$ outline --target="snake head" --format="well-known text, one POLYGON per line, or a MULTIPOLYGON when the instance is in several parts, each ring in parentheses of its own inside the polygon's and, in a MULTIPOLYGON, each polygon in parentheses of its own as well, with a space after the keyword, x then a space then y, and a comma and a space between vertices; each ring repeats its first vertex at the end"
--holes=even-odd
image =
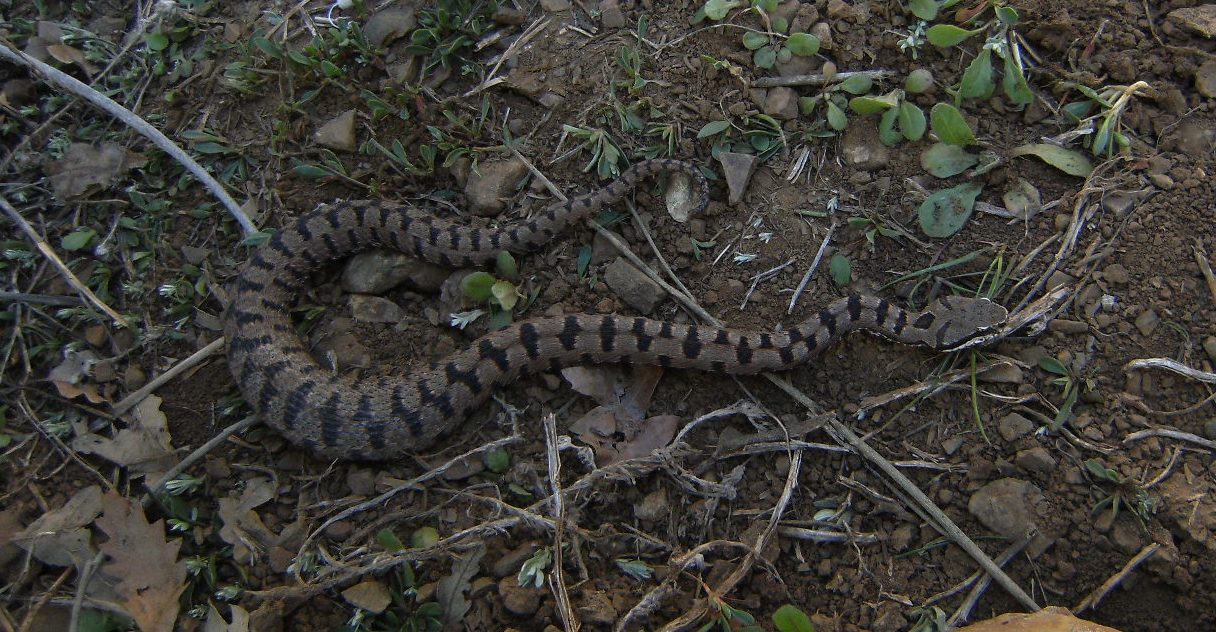
POLYGON ((953 296, 942 296, 925 310, 934 315, 933 328, 936 348, 943 350, 955 350, 969 341, 998 329, 1005 323, 1008 317, 1008 310, 987 298, 973 298, 953 296))

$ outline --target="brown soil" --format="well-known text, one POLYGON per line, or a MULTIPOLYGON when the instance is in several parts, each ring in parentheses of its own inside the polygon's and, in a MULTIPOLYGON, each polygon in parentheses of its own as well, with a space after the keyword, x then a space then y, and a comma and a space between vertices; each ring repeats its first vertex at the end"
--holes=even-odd
MULTIPOLYGON (((1127 371, 1129 360, 1164 356, 1210 372, 1216 359, 1216 297, 1197 261, 1216 252, 1215 101, 1197 93, 1194 76, 1216 45, 1164 16, 1196 2, 1018 1, 1022 34, 1043 62, 1031 77, 1037 95, 1059 102, 1061 80, 1097 86, 1147 81, 1156 98, 1138 98, 1124 117, 1134 157, 1116 161, 1087 183, 1025 157, 988 173, 982 200, 999 205, 1006 183, 1025 177, 1055 206, 1023 223, 979 213, 952 239, 928 239, 915 227, 921 187, 941 187, 918 164, 927 141, 897 145, 884 166, 866 170, 842 162, 840 137, 801 141, 802 119, 785 124, 791 148, 760 167, 742 204, 729 206, 721 180, 700 226, 674 222, 652 187, 638 193, 638 207, 669 265, 708 311, 732 327, 789 326, 844 293, 821 267, 792 317, 785 309, 831 222, 795 211, 820 211, 837 195, 848 213, 903 226, 919 241, 879 236, 873 245, 856 226, 837 229, 830 250, 852 261, 851 289, 922 302, 930 285, 880 288, 896 277, 984 249, 984 255, 945 274, 983 273, 998 253, 1010 266, 1031 260, 996 299, 1013 308, 1047 270, 1078 203, 1094 210, 1056 276, 1075 290, 1055 319, 1088 324, 1005 340, 979 359, 1007 356, 1027 363, 1008 381, 979 381, 979 428, 968 381, 915 402, 906 398, 856 416, 860 402, 971 362, 853 335, 787 378, 826 410, 834 411, 888 461, 934 461, 939 467, 902 470, 993 558, 1008 546, 968 512, 969 498, 1002 477, 1027 481, 1042 491, 1038 525, 1055 542, 1035 558, 1018 554, 1004 570, 1039 603, 1074 607, 1153 542, 1160 548, 1084 617, 1124 630, 1195 630, 1216 628, 1216 463, 1209 448, 1164 436, 1126 442, 1132 432, 1165 427, 1216 440, 1210 385, 1162 371, 1127 371), (1089 384, 1063 435, 1046 431, 1006 439, 1001 420, 1016 411, 1043 425, 1063 396, 1036 361, 1056 357, 1089 384), (1086 469, 1092 458, 1147 489, 1154 508, 1143 523, 1126 507, 1112 521, 1092 509, 1115 488, 1086 469), (754 262, 712 261, 726 244, 744 233, 773 232, 771 242, 747 241, 754 262), (793 265, 759 285, 743 310, 739 308, 753 275, 791 260, 793 265), (783 175, 803 145, 814 164, 792 185, 783 175), (1025 454, 1042 447, 1056 464, 1047 469, 1028 468, 1025 454), (689 236, 717 242, 700 260, 692 255, 689 236), (1114 198, 1144 192, 1128 211, 1114 198), (1160 318, 1153 328, 1137 318, 1150 309, 1160 318)), ((881 472, 859 456, 807 450, 782 524, 808 526, 823 508, 842 508, 847 532, 878 535, 878 544, 818 543, 777 535, 755 560, 740 546, 712 546, 698 566, 674 567, 690 550, 712 541, 755 543, 785 487, 792 457, 785 452, 723 457, 722 444, 757 431, 741 414, 701 425, 663 465, 603 479, 566 498, 564 578, 575 614, 592 630, 621 618, 663 580, 671 584, 645 623, 651 629, 699 608, 741 563, 751 569, 719 598, 770 626, 770 613, 789 602, 812 614, 819 630, 908 630, 919 618, 917 607, 976 572, 976 563, 915 514, 881 472), (645 560, 656 576, 639 582, 619 571, 614 559, 645 560), (646 511, 665 498, 667 511, 646 511)), ((629 28, 605 28, 576 1, 570 11, 548 12, 525 0, 526 26, 547 17, 553 21, 503 71, 509 82, 463 98, 476 81, 456 75, 411 99, 412 118, 359 123, 358 140, 426 142, 423 124, 448 129, 437 97, 452 111, 472 116, 487 98, 492 119, 481 137, 464 140, 493 161, 507 113, 521 152, 568 193, 597 185, 583 153, 552 162, 573 147, 562 124, 619 129, 610 106, 637 100, 610 85, 624 75, 613 60, 619 46, 637 44, 629 30, 644 13, 650 22, 643 58, 644 98, 683 128, 674 156, 721 170, 695 132, 727 111, 756 109, 740 79, 710 69, 702 54, 738 63, 746 77, 770 75, 753 67, 734 30, 688 24, 697 2, 621 2, 629 28)), ((239 495, 247 478, 258 473, 277 476, 276 498, 256 509, 270 531, 281 534, 297 521, 306 535, 355 502, 367 475, 383 490, 510 432, 497 403, 428 453, 372 465, 317 461, 261 426, 227 442, 192 470, 206 492, 192 501, 204 513, 182 555, 220 555, 220 581, 254 591, 295 585, 269 551, 237 562, 221 553, 216 499, 239 495)), ((550 493, 541 417, 557 410, 558 434, 596 404, 553 377, 512 384, 499 395, 519 412, 523 440, 508 447, 511 468, 496 474, 475 462, 342 520, 308 545, 325 551, 312 562, 332 577, 390 530, 404 541, 419 527, 435 527, 441 538, 508 515, 550 493)), ((174 107, 152 99, 141 112, 171 134, 208 124, 262 165, 248 186, 273 227, 323 201, 370 195, 358 187, 293 178, 286 155, 316 160, 312 131, 346 109, 367 107, 360 90, 381 90, 406 44, 399 42, 301 111, 283 113, 284 97, 273 82, 252 96, 220 89, 220 71, 236 53, 219 50, 210 71, 182 86, 174 107), (272 122, 281 118, 289 127, 271 153, 272 122)), ((535 520, 521 520, 420 559, 414 566, 423 602, 453 570, 453 556, 476 542, 485 546, 463 621, 466 628, 540 630, 561 623, 552 591, 520 589, 513 577, 530 549, 554 544, 554 532, 535 520)), ((842 70, 930 68, 941 84, 957 80, 976 47, 945 53, 926 44, 915 62, 896 47, 909 20, 898 2, 803 2, 832 26, 833 48, 821 52, 842 70)), ((102 477, 141 489, 98 457, 69 458, 52 442, 37 440, 0 462, 4 483, 0 507, 27 522, 102 477)), ((519 265, 538 297, 522 316, 579 311, 633 313, 603 282, 576 276, 578 249, 593 243, 594 232, 580 226, 519 265)), ((174 446, 188 452, 246 414, 221 356, 159 389, 174 446)), ((399 326, 354 326, 373 373, 397 374, 469 342, 472 336, 430 323, 441 312, 434 299, 395 289, 387 295, 409 314, 399 326)), ((775 419, 796 424, 808 411, 765 380, 671 371, 662 377, 647 413, 689 420, 744 399, 760 404, 775 419)), ((1020 113, 1000 96, 963 108, 982 142, 999 152, 1069 130, 1039 102, 1020 113)), ((183 216, 164 236, 155 282, 172 277, 183 246, 207 247, 209 271, 224 282, 246 254, 234 232, 183 216)), ((453 174, 402 178, 375 157, 347 154, 351 177, 375 183, 377 195, 399 200, 460 190, 453 174)), ((155 375, 219 335, 190 321, 179 340, 150 341, 115 361, 155 375)), ((288 604, 283 630, 339 629, 355 612, 339 593, 343 585, 288 604)), ((271 24, 255 3, 219 4, 199 29, 209 37, 236 43, 271 24)), ((328 307, 309 336, 322 343, 351 316, 334 270, 303 303, 328 307)), ((977 602, 971 620, 1025 608, 995 585, 977 602)), ((523 187, 502 217, 519 218, 550 201, 543 189, 523 187)), ((5 378, 6 393, 44 389, 49 363, 22 380, 5 378)), ((168 328, 175 319, 154 302, 119 306, 168 328)), ((43 209, 50 231, 70 232, 74 206, 43 209)), ((30 393, 38 416, 86 410, 30 393)), ((644 259, 655 261, 637 225, 615 227, 644 259)), ((564 451, 561 484, 572 485, 589 471, 564 451)), ((8 410, 10 429, 32 433, 32 421, 14 406, 8 410)), ((36 596, 60 571, 49 568, 21 589, 36 596)), ((166 191, 182 209, 198 205, 203 194, 166 191)), ((670 299, 652 317, 688 319, 670 299)), ((631 154, 649 140, 613 131, 631 154)), ((21 290, 50 294, 48 272, 21 290)), ((925 109, 944 97, 940 88, 914 100, 925 109)), ((5 607, 19 621, 27 602, 13 599, 5 607)), ((299 534, 278 547, 292 555, 303 542, 299 534)), ((196 307, 213 315, 222 309, 214 297, 196 307)), ((824 431, 793 438, 832 444, 824 431)), ((966 592, 936 604, 949 614, 966 592)), ((12 67, 0 67, 0 78, 23 76, 12 67)), ((129 6, 101 11, 126 19, 129 6)), ((246 596, 245 607, 277 603, 246 596)))

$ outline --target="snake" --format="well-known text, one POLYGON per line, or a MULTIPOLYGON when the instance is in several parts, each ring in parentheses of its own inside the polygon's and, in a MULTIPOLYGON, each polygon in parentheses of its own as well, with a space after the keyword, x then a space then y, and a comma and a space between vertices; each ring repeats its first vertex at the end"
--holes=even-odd
POLYGON ((853 294, 835 300, 803 322, 786 330, 756 331, 687 324, 616 314, 569 314, 523 320, 474 340, 468 347, 428 364, 390 375, 340 375, 319 365, 297 334, 290 315, 296 297, 315 270, 368 248, 391 248, 442 266, 465 268, 493 262, 503 250, 522 254, 548 243, 566 228, 625 198, 642 180, 663 173, 690 178, 698 213, 709 203, 709 185, 698 167, 682 160, 656 159, 634 163, 610 183, 565 201, 555 202, 523 221, 495 228, 468 226, 444 219, 413 205, 374 200, 340 202, 300 215, 257 247, 238 273, 223 320, 227 360, 236 384, 259 418, 294 444, 326 458, 365 461, 383 460, 424 450, 459 426, 488 399, 494 389, 524 376, 587 363, 621 363, 743 374, 791 369, 810 360, 850 330, 867 330, 901 343, 947 351, 1001 325, 1008 316, 1004 308, 986 298, 940 297, 921 311, 909 311, 883 298, 853 294))

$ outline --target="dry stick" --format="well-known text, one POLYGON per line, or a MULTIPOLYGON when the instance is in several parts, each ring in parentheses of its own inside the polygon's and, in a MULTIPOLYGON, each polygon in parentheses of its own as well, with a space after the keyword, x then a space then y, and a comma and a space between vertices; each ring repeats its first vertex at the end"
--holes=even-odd
POLYGON ((1154 555, 1161 546, 1158 542, 1153 542, 1146 546, 1127 562, 1124 567, 1086 597, 1072 609, 1073 613, 1078 615, 1088 609, 1095 608, 1100 605, 1101 601, 1133 571, 1142 563, 1154 555))
POLYGON ((1207 259, 1208 255, 1201 241, 1196 240, 1193 250, 1194 255, 1204 277, 1213 299, 1216 300, 1216 274, 1214 274, 1212 268, 1207 259))
POLYGON ((563 540, 566 517, 564 497, 560 483, 560 459, 557 448, 556 420, 554 413, 548 413, 543 418, 543 423, 549 484, 552 489, 552 497, 554 523, 553 550, 553 570, 550 577, 550 587, 557 602, 557 609, 565 631, 577 630, 581 627, 572 607, 565 582, 563 564, 563 540))
MULTIPOLYGON (((6 199, 0 197, 0 207, 13 222, 18 225, 21 229, 43 255, 60 273, 70 285, 84 296, 86 300, 113 320, 116 327, 129 327, 127 320, 110 307, 98 297, 67 267, 50 246, 6 199)), ((0 45, 0 51, 5 48, 0 45)))
MULTIPOLYGON (((947 629, 951 628, 961 622, 967 621, 975 605, 991 583, 991 577, 978 572, 968 578, 964 584, 976 582, 967 597, 949 619, 947 629)), ((1009 546, 997 559, 996 563, 1002 567, 1022 551, 1034 538, 1037 532, 1033 527, 1020 538, 1009 546)))
POLYGON ((0 291, 0 302, 8 302, 34 304, 65 307, 78 305, 78 301, 65 296, 56 295, 34 294, 21 292, 5 291, 0 291))
POLYGON ((787 310, 787 314, 791 314, 817 268, 820 264, 823 257, 835 231, 838 225, 837 222, 833 221, 818 250, 811 264, 806 272, 803 276, 792 297, 789 306, 787 310))
POLYGON ((228 210, 241 227, 244 234, 248 236, 257 233, 256 227, 240 207, 208 172, 184 151, 157 129, 138 116, 79 80, 21 52, 0 44, 0 57, 36 72, 50 83, 83 99, 137 131, 177 161, 199 180, 228 210))
MULTIPOLYGON (((948 536, 971 556, 1007 590, 1025 606, 1036 611, 1041 608, 1007 575, 909 479, 902 474, 885 458, 866 444, 846 426, 832 416, 825 422, 829 432, 838 440, 852 447, 856 453, 875 463, 916 501, 937 523, 939 531, 948 536)), ((679 292, 664 281, 629 250, 628 245, 611 233, 592 223, 595 228, 644 272, 706 322, 717 327, 723 327, 722 323, 706 312, 690 297, 679 292)), ((808 396, 781 377, 770 373, 763 373, 764 377, 780 388, 813 413, 821 413, 821 407, 808 396)), ((556 195, 561 195, 554 185, 528 160, 513 148, 509 149, 556 195)), ((1034 305, 1040 305, 1045 299, 1062 296, 1062 290, 1058 289, 1034 305)), ((987 341, 990 337, 985 336, 975 339, 977 343, 987 341)))
POLYGON ((881 541, 880 536, 870 533, 857 534, 834 531, 817 530, 793 526, 782 526, 777 530, 782 535, 796 539, 805 540, 820 543, 840 543, 875 544, 881 541))
POLYGON ((1171 429, 1161 428, 1154 428, 1135 432, 1128 435, 1122 441, 1123 444, 1128 444, 1144 439, 1156 437, 1160 437, 1182 441, 1190 443, 1212 450, 1216 450, 1216 441, 1210 440, 1191 433, 1171 429))
POLYGON ((167 483, 175 478, 225 441, 231 436, 243 431, 256 423, 258 419, 256 415, 250 415, 239 421, 226 427, 169 470, 155 483, 147 484, 147 493, 143 500, 143 507, 148 508, 152 496, 159 494, 167 483))
POLYGON ((114 406, 113 410, 115 415, 122 415, 140 402, 159 387, 223 349, 224 339, 221 337, 196 352, 126 397, 114 406))
POLYGON ((784 77, 765 77, 757 79, 751 82, 752 87, 759 88, 790 86, 820 86, 845 80, 855 76, 867 76, 873 79, 881 79, 894 75, 894 71, 886 70, 874 70, 870 71, 859 71, 839 72, 829 77, 822 74, 807 74, 784 77))

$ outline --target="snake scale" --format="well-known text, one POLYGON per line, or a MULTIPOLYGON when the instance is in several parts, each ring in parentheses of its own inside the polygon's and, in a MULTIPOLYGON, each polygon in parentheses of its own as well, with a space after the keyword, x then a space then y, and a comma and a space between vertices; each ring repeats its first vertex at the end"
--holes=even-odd
POLYGON ((548 242, 564 228, 625 197, 641 179, 663 172, 683 173, 692 178, 701 210, 708 203, 708 184, 692 164, 671 160, 652 160, 635 164, 609 185, 546 208, 527 221, 500 230, 467 227, 436 218, 419 208, 377 201, 356 201, 321 208, 298 218, 258 248, 240 272, 224 320, 228 363, 242 394, 263 420, 293 442, 326 457, 356 460, 378 460, 425 448, 466 418, 487 399, 493 388, 525 375, 581 363, 617 362, 735 373, 788 369, 807 361, 846 332, 864 328, 900 342, 946 350, 1002 323, 1007 313, 1000 306, 983 299, 942 298, 922 312, 908 312, 880 298, 853 295, 838 300, 789 331, 746 331, 673 323, 637 317, 577 314, 528 320, 481 337, 464 350, 400 376, 345 378, 320 367, 304 346, 289 318, 294 299, 313 269, 371 247, 390 247, 441 265, 465 267, 491 262, 501 250, 525 252, 548 242))

